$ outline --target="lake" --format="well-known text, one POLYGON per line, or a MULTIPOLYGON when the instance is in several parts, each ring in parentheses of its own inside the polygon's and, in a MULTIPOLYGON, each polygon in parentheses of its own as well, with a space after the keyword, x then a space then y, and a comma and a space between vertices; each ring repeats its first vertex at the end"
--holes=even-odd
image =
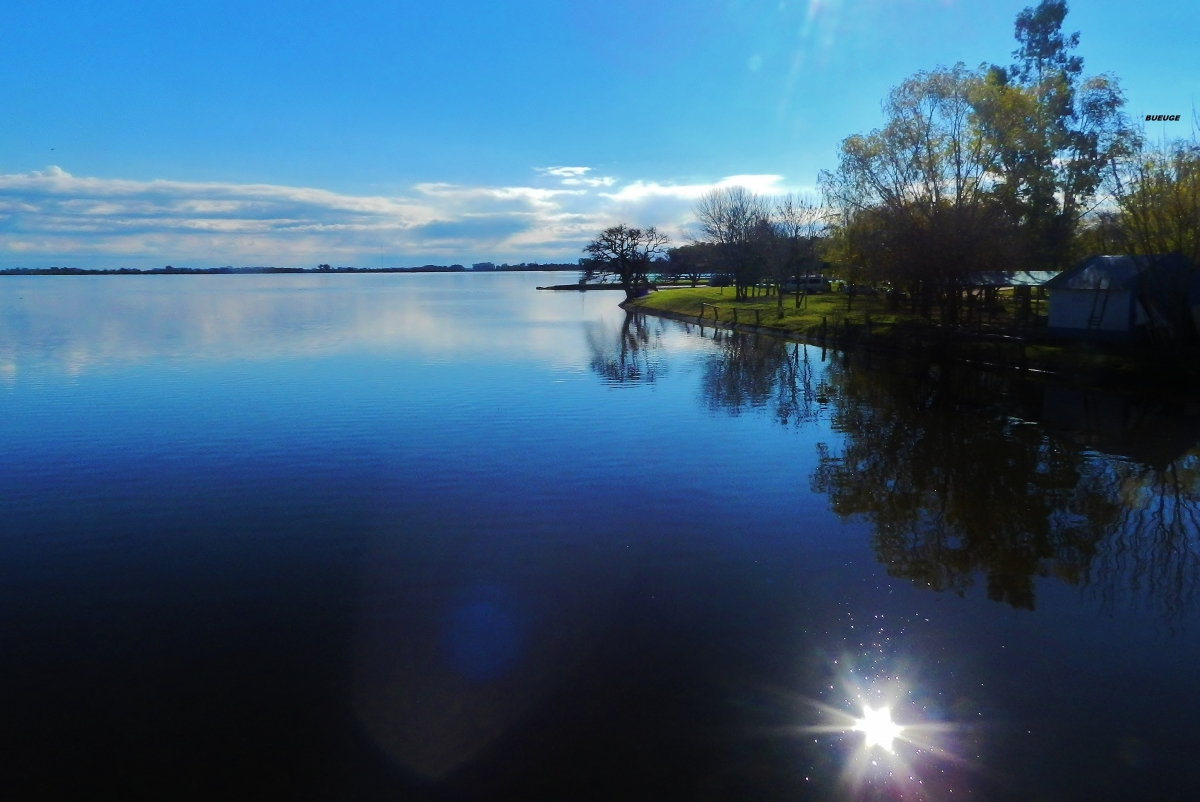
POLYGON ((1200 729, 1200 404, 1190 399, 1114 394, 947 365, 912 364, 624 314, 618 292, 536 292, 535 285, 572 282, 571 274, 454 274, 0 277, 0 787, 7 798, 304 799, 1194 799, 1200 729))

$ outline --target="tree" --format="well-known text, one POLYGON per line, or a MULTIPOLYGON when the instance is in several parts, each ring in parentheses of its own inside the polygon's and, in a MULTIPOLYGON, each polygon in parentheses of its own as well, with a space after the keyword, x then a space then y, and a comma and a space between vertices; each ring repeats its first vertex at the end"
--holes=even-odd
POLYGON ((675 279, 689 281, 692 287, 696 287, 700 280, 712 273, 716 260, 712 245, 708 243, 692 243, 670 249, 667 254, 668 258, 665 273, 675 279))
POLYGON ((670 238, 651 227, 646 229, 630 228, 623 223, 606 229, 583 249, 589 256, 585 263, 582 278, 586 281, 600 279, 609 276, 617 277, 626 295, 626 300, 632 300, 645 292, 649 285, 648 275, 656 258, 664 255, 670 238))
POLYGON ((886 125, 868 134, 852 136, 843 141, 837 171, 821 173, 820 182, 828 203, 840 220, 841 253, 852 258, 867 257, 875 277, 904 285, 922 296, 926 311, 935 297, 941 308, 943 322, 955 323, 964 278, 973 272, 1005 266, 1005 224, 989 193, 996 155, 992 142, 975 131, 973 101, 984 77, 960 64, 917 74, 892 90, 884 104, 886 125))
POLYGON ((1087 234, 1092 241, 1114 229, 1120 252, 1146 257, 1142 277, 1142 303, 1150 316, 1152 341, 1160 346, 1176 346, 1183 340, 1194 340, 1195 329, 1190 296, 1200 259, 1200 144, 1195 139, 1164 143, 1158 147, 1148 147, 1143 136, 1135 137, 1129 156, 1117 161, 1112 172, 1112 187, 1117 210, 1099 213, 1087 234), (1182 270, 1159 257, 1177 252, 1190 259, 1190 269, 1182 270))
MULTIPOLYGON (((884 104, 886 123, 881 129, 844 139, 837 171, 821 173, 821 186, 836 217, 831 253, 845 271, 854 269, 908 288, 928 317, 936 303, 944 323, 956 323, 965 279, 978 271, 1001 269, 1062 269, 1079 254, 1081 220, 1094 209, 1105 174, 1131 148, 1131 136, 1122 109, 1124 100, 1115 77, 1082 78, 1083 60, 1071 52, 1078 45, 1078 34, 1064 35, 1061 27, 1068 9, 1064 0, 1045 0, 1017 15, 1013 66, 967 69, 963 64, 919 73, 892 90, 884 104)), ((1088 241, 1111 233, 1105 228, 1088 232, 1088 241)))
MULTIPOLYGON (((788 194, 776 202, 773 217, 776 234, 783 243, 785 257, 783 266, 787 277, 795 281, 795 307, 799 308, 803 297, 807 295, 807 285, 802 286, 804 276, 819 275, 823 263, 820 257, 824 247, 827 231, 826 211, 810 198, 788 194)), ((782 292, 778 303, 782 312, 782 292)))
POLYGON ((1194 265, 1200 266, 1200 142, 1183 140, 1167 143, 1158 148, 1150 148, 1139 137, 1129 157, 1121 161, 1114 172, 1114 185, 1124 249, 1127 253, 1151 256, 1179 252, 1188 257, 1194 265))
POLYGON ((736 298, 746 298, 747 288, 756 285, 762 270, 761 253, 754 248, 755 238, 761 234, 763 224, 770 219, 770 204, 764 199, 741 186, 714 189, 701 196, 693 210, 705 241, 714 246, 714 251, 724 270, 734 276, 736 298))
POLYGON ((993 193, 1019 227, 1023 261, 1035 269, 1063 269, 1075 257, 1074 242, 1081 218, 1089 211, 1109 164, 1127 148, 1129 131, 1122 109, 1125 101, 1115 78, 1104 75, 1083 79, 1083 59, 1069 52, 1079 44, 1079 33, 1063 35, 1061 27, 1068 9, 1065 0, 1041 0, 1038 6, 1024 9, 1017 17, 1014 33, 1019 46, 1013 53, 1016 62, 1008 68, 990 67, 973 103, 980 133, 996 151, 993 193))

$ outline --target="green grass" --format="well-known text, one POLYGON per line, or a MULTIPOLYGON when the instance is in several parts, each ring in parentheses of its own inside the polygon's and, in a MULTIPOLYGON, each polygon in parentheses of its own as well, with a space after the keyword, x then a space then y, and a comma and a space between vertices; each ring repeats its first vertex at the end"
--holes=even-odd
POLYGON ((921 323, 922 319, 904 309, 897 311, 888 310, 884 295, 856 295, 851 308, 847 311, 847 296, 842 293, 823 293, 809 296, 796 308, 794 295, 785 296, 780 311, 777 295, 759 296, 740 301, 735 301, 733 288, 698 287, 694 288, 660 290, 633 302, 633 306, 649 309, 657 309, 713 319, 715 305, 721 322, 733 322, 733 310, 737 308, 739 323, 754 323, 754 311, 758 309, 761 326, 797 334, 813 334, 819 331, 824 318, 831 329, 848 319, 852 325, 863 325, 869 320, 873 336, 887 336, 895 323, 921 323), (702 308, 702 304, 712 305, 702 308))
MULTIPOLYGON (((1046 371, 1085 384, 1105 384, 1130 388, 1156 385, 1200 389, 1200 349, 1190 345, 1186 354, 1129 346, 1107 346, 1077 342, 1050 342, 1024 343, 971 336, 974 331, 1013 334, 1011 291, 1000 291, 1000 311, 980 329, 969 324, 960 337, 911 313, 906 303, 900 310, 888 310, 884 295, 856 295, 851 309, 847 310, 847 295, 837 292, 810 295, 798 309, 793 296, 784 296, 781 318, 777 295, 763 295, 735 301, 733 288, 698 287, 660 290, 628 304, 632 307, 673 312, 713 320, 715 305, 721 323, 733 323, 733 310, 738 309, 738 323, 754 325, 756 309, 762 330, 818 338, 825 318, 829 338, 843 347, 869 346, 889 350, 929 353, 931 359, 952 359, 1046 371)), ((1040 306, 1044 326, 1046 304, 1040 306)))
MULTIPOLYGON (((777 295, 758 296, 736 301, 733 288, 698 287, 657 291, 633 302, 631 306, 651 310, 662 310, 714 320, 714 307, 721 323, 733 323, 733 310, 738 309, 738 323, 753 324, 756 309, 763 330, 810 337, 819 337, 824 319, 829 337, 846 340, 846 320, 852 325, 849 340, 855 345, 906 350, 933 348, 947 356, 945 330, 910 312, 907 303, 898 310, 888 310, 885 295, 857 295, 848 311, 846 294, 836 292, 811 295, 797 309, 794 296, 784 296, 781 318, 777 295)), ((1128 372, 1128 359, 1081 348, 1046 344, 1022 346, 1005 342, 980 341, 969 336, 953 338, 953 356, 960 359, 1015 367, 1023 364, 1031 368, 1064 373, 1128 372)), ((1002 309, 982 331, 1011 334, 1010 299, 1001 294, 1002 309)))

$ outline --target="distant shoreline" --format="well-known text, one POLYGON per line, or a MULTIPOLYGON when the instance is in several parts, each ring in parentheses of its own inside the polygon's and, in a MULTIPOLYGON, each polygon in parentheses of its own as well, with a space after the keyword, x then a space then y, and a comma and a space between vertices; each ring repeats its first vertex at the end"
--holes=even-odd
POLYGON ((576 265, 564 265, 551 264, 498 267, 493 270, 475 270, 457 266, 450 267, 436 266, 374 268, 338 267, 323 269, 312 268, 258 267, 178 268, 171 267, 144 269, 130 268, 108 269, 92 269, 65 267, 35 268, 12 268, 0 270, 0 276, 20 276, 43 275, 55 276, 72 275, 232 275, 255 274, 305 274, 322 275, 356 273, 433 273, 482 274, 509 272, 577 272, 580 268, 576 265))

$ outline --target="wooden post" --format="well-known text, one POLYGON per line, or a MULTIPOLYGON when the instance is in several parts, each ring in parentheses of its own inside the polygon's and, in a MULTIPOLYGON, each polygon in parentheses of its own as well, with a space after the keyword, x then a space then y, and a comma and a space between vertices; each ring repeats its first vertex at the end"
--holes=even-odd
POLYGON ((755 309, 755 326, 758 327, 760 326, 760 310, 755 309))
POLYGON ((821 340, 824 345, 827 335, 827 317, 823 316, 822 320, 821 331, 821 340))
POLYGON ((738 309, 735 307, 733 310, 733 321, 735 325, 738 324, 738 309))

